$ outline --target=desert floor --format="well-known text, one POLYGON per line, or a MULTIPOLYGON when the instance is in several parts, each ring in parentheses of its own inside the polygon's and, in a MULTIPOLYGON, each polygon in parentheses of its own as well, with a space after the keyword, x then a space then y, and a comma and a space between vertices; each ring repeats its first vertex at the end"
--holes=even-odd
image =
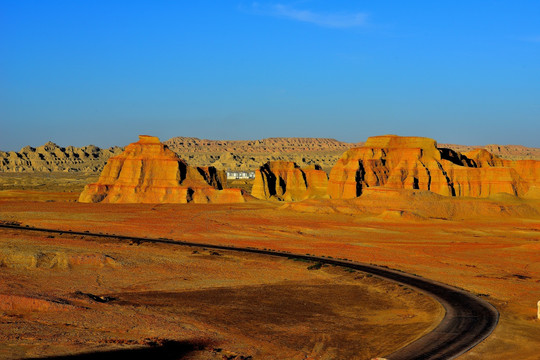
POLYGON ((326 266, 319 268, 312 263, 257 255, 245 255, 202 248, 144 244, 66 234, 55 235, 17 230, 1 229, 0 237, 0 358, 27 358, 65 355, 83 352, 89 357, 147 356, 192 359, 366 359, 395 350, 430 330, 443 315, 442 308, 427 296, 384 280, 357 272, 326 266))
MULTIPOLYGON (((44 354, 44 348, 54 354, 65 346, 65 351, 106 349, 144 342, 187 339, 203 347, 208 354, 219 347, 233 354, 263 358, 276 351, 291 351, 284 358, 324 355, 328 358, 350 358, 357 351, 359 360, 386 353, 391 348, 426 331, 440 318, 440 309, 418 294, 386 282, 332 268, 309 271, 306 264, 251 255, 242 256, 230 254, 211 255, 203 250, 172 250, 153 245, 130 245, 79 238, 51 238, 2 231, 3 252, 20 251, 32 254, 53 252, 106 254, 105 263, 92 270, 86 265, 69 265, 65 268, 3 266, 0 293, 51 299, 55 296, 78 308, 86 308, 93 326, 84 325, 83 314, 75 327, 69 327, 70 311, 54 310, 14 313, 1 309, 4 330, 13 321, 20 323, 21 334, 13 334, 1 340, 0 351, 31 355, 44 354), (60 334, 79 334, 81 342, 57 345, 60 334), (98 303, 76 292, 115 297, 112 302, 98 303), (53 321, 59 327, 50 340, 43 334, 43 328, 53 321), (295 298, 292 305, 280 300, 288 296, 295 298), (363 332, 374 323, 377 330, 363 332), (186 324, 185 328, 175 327, 178 323, 186 324), (208 310, 200 312, 200 303, 208 310), (276 319, 281 313, 286 319, 276 319), (145 333, 147 327, 155 330, 145 333)), ((540 219, 490 218, 454 221, 438 219, 382 219, 366 215, 324 214, 304 213, 281 208, 283 204, 259 201, 242 204, 218 205, 74 204, 77 193, 6 190, 0 192, 0 220, 57 229, 167 238, 188 241, 274 249, 344 258, 391 267, 463 288, 490 301, 501 313, 500 324, 490 338, 460 358, 465 359, 537 359, 540 346, 540 321, 536 319, 536 304, 540 297, 540 219)))

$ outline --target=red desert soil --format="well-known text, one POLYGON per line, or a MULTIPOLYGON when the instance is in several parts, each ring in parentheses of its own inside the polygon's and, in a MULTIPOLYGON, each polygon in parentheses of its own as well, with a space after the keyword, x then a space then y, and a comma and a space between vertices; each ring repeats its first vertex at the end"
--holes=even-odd
POLYGON ((72 230, 167 238, 190 241, 274 249, 344 258, 388 266, 460 287, 485 298, 497 307, 501 314, 500 324, 488 339, 461 358, 466 359, 537 359, 540 346, 540 321, 536 319, 536 304, 540 297, 540 221, 539 217, 515 218, 505 216, 451 220, 408 217, 376 217, 364 212, 350 215, 342 213, 306 213, 285 209, 278 204, 260 201, 243 204, 187 204, 183 205, 119 204, 85 204, 61 202, 41 202, 7 199, 0 202, 0 220, 19 221, 25 225, 72 230))
POLYGON ((159 358, 162 350, 184 355, 183 359, 271 359, 365 359, 391 352, 430 330, 443 317, 442 309, 429 297, 389 282, 357 272, 327 266, 308 271, 309 263, 258 255, 247 255, 206 249, 134 243, 84 236, 51 234, 5 229, 0 229, 0 358, 22 358, 95 352, 94 356, 113 355, 121 348, 123 356, 159 358))

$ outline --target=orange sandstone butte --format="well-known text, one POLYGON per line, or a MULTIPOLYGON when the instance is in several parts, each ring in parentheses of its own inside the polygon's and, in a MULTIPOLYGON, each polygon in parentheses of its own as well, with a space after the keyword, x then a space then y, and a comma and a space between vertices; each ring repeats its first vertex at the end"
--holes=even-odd
POLYGON ((79 202, 136 203, 220 203, 245 202, 245 197, 240 189, 223 189, 226 185, 226 178, 223 171, 218 171, 213 167, 191 167, 160 141, 157 137, 141 135, 138 142, 128 145, 122 153, 109 159, 96 183, 87 185, 79 197, 79 202))
POLYGON ((326 197, 327 183, 328 179, 326 173, 318 166, 309 166, 301 169, 295 162, 285 161, 269 161, 260 167, 255 173, 255 178, 251 195, 259 199, 266 199, 292 201, 297 201, 309 198, 322 198, 326 197))
POLYGON ((449 196, 486 197, 502 192, 521 197, 536 197, 540 186, 540 161, 529 160, 515 161, 503 160, 484 150, 476 150, 463 154, 450 149, 438 148, 435 140, 421 137, 403 137, 392 135, 369 137, 364 146, 348 150, 331 170, 328 183, 328 194, 331 198, 346 199, 358 197, 369 187, 382 187, 392 189, 411 189, 428 190, 441 195, 449 196))

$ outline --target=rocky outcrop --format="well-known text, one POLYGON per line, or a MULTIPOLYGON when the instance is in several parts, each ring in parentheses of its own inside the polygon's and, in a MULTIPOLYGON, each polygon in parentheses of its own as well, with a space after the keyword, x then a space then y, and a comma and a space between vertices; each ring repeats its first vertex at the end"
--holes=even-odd
POLYGON ((512 161, 504 160, 504 167, 509 167, 515 170, 520 176, 524 180, 530 185, 535 186, 540 186, 540 161, 530 160, 516 160, 512 161))
POLYGON ((466 158, 471 160, 467 165, 474 167, 501 167, 505 166, 505 162, 499 157, 494 155, 485 149, 479 148, 468 152, 466 152, 463 154, 466 158))
POLYGON ((441 195, 456 196, 486 197, 496 193, 503 192, 518 196, 524 196, 530 188, 537 185, 539 180, 538 171, 540 162, 532 160, 518 161, 503 160, 482 149, 463 154, 447 148, 437 148, 437 143, 432 139, 417 137, 402 137, 390 135, 369 138, 363 147, 348 150, 331 170, 328 186, 328 193, 331 198, 352 198, 360 196, 365 189, 371 187, 383 187, 391 189, 413 189, 428 190, 441 195))
POLYGON ((97 172, 102 170, 107 160, 112 156, 120 154, 122 149, 118 147, 112 147, 108 149, 101 149, 95 146, 91 145, 79 148, 71 146, 65 148, 57 145, 51 142, 48 142, 42 146, 35 148, 28 146, 24 147, 18 152, 4 152, 0 151, 0 172, 97 172))
MULTIPOLYGON (((270 161, 292 161, 303 167, 316 164, 329 171, 341 156, 343 152, 351 148, 363 146, 364 142, 351 143, 325 138, 290 138, 282 137, 257 140, 212 140, 189 137, 175 137, 164 142, 169 148, 191 163, 200 166, 212 165, 220 169, 232 169, 255 170, 263 163, 270 161)), ((509 160, 527 159, 540 160, 540 148, 533 148, 517 145, 501 145, 469 146, 448 144, 439 147, 451 149, 455 152, 465 152, 474 150, 478 148, 483 148, 498 157, 509 160)))
POLYGON ((261 199, 269 199, 289 201, 296 201, 314 197, 326 197, 327 181, 327 175, 320 167, 316 166, 301 168, 294 162, 278 161, 270 161, 259 168, 255 173, 255 178, 252 190, 252 196, 261 199))
POLYGON ((316 165, 312 165, 301 168, 301 169, 305 176, 307 187, 307 191, 304 195, 304 198, 327 198, 328 176, 326 172, 322 170, 320 166, 316 165))
POLYGON ((302 167, 320 165, 329 171, 344 151, 359 144, 347 143, 325 138, 269 138, 258 140, 211 140, 188 137, 177 137, 166 141, 166 145, 182 157, 197 165, 210 165, 220 169, 255 170, 259 168, 261 164, 270 161, 282 161, 295 162, 302 167))
POLYGON ((491 153, 485 149, 477 149, 463 154, 472 161, 474 167, 484 168, 495 167, 501 167, 514 169, 521 179, 525 181, 529 186, 537 186, 540 182, 540 161, 532 160, 511 160, 503 159, 491 153))
MULTIPOLYGON (((260 165, 269 161, 292 161, 302 167, 319 165, 328 173, 346 150, 361 146, 365 143, 349 143, 327 138, 269 138, 258 140, 211 140, 188 137, 174 137, 163 143, 193 166, 212 166, 219 170, 246 170, 255 171, 260 165)), ((37 148, 26 147, 17 152, 0 152, 0 172, 76 172, 99 173, 109 157, 120 154, 124 148, 115 147, 108 149, 100 149, 92 145, 79 148, 70 146, 63 148, 51 142, 37 148)), ((530 148, 518 145, 465 146, 448 144, 439 147, 463 153, 482 148, 495 156, 505 160, 540 160, 540 148, 530 148)))
POLYGON ((80 202, 138 203, 177 203, 242 202, 246 201, 240 189, 224 189, 226 182, 225 173, 212 167, 192 167, 188 165, 173 152, 160 142, 157 137, 141 135, 138 142, 128 145, 123 153, 109 159, 100 176, 97 183, 87 185, 79 198, 80 202))

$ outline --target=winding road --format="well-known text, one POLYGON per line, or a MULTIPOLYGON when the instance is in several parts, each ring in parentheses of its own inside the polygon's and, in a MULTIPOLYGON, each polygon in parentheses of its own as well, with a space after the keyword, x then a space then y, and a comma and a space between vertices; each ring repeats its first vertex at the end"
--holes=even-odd
POLYGON ((181 246, 190 246, 260 254, 313 261, 357 270, 412 287, 432 297, 444 307, 446 314, 437 327, 424 336, 391 354, 384 356, 390 360, 444 360, 453 359, 466 352, 478 344, 490 335, 497 325, 499 317, 498 311, 488 302, 460 289, 428 279, 379 266, 345 260, 308 255, 296 254, 265 249, 245 248, 230 246, 178 241, 163 238, 155 239, 128 236, 27 227, 14 224, 0 224, 0 228, 4 228, 51 233, 79 235, 108 238, 143 243, 157 243, 181 246))

